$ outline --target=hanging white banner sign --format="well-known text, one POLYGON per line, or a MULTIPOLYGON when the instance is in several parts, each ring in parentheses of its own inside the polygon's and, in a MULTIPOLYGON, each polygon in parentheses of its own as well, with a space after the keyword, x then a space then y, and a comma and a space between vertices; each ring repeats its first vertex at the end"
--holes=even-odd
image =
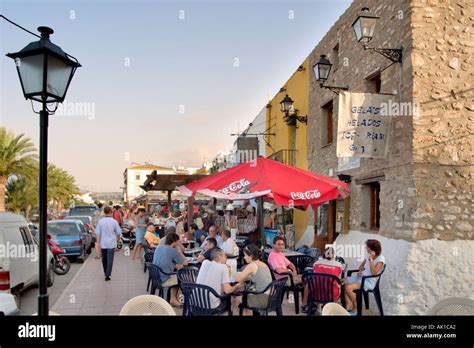
POLYGON ((339 95, 338 121, 337 144, 337 157, 365 157, 378 158, 387 156, 389 140, 389 136, 391 117, 382 111, 386 108, 393 96, 389 95, 362 93, 351 93, 341 91, 339 95))

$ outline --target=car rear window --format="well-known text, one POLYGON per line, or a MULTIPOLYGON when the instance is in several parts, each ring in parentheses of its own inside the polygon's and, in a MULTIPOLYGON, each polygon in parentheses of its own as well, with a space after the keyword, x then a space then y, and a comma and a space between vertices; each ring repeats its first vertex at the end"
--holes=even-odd
POLYGON ((78 234, 78 230, 76 224, 75 224, 70 223, 66 224, 62 223, 64 224, 48 224, 48 233, 49 233, 55 236, 68 235, 76 235, 78 234))
POLYGON ((69 220, 78 220, 85 224, 90 224, 90 218, 86 217, 67 217, 64 219, 69 220))
POLYGON ((94 213, 96 209, 95 207, 74 207, 76 208, 71 208, 70 211, 69 215, 90 215, 94 213))

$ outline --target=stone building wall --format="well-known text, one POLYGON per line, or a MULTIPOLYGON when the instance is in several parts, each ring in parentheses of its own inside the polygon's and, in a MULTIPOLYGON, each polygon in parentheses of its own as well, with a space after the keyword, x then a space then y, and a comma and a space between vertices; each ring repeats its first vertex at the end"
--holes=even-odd
MULTIPOLYGON (((321 89, 313 73, 310 77, 310 90, 308 132, 308 155, 309 169, 328 176, 330 167, 335 175, 344 173, 352 176, 351 190, 350 229, 365 231, 369 231, 368 210, 368 202, 364 195, 364 187, 356 184, 355 180, 381 174, 386 176, 380 183, 380 225, 379 234, 395 238, 413 240, 413 215, 415 204, 414 184, 412 178, 412 117, 394 117, 391 124, 389 152, 387 158, 379 159, 362 158, 360 168, 341 172, 337 170, 338 162, 336 150, 338 103, 337 95, 326 89, 321 89), (333 99, 334 116, 333 120, 334 138, 333 143, 322 147, 322 139, 324 131, 322 107, 333 99)), ((314 65, 322 54, 326 54, 332 63, 339 61, 338 66, 334 66, 327 85, 348 86, 351 92, 371 92, 366 78, 381 70, 381 93, 395 94, 394 102, 411 102, 413 93, 411 52, 412 40, 410 33, 411 6, 409 1, 398 0, 392 1, 368 0, 361 1, 356 0, 339 19, 310 54, 310 66, 314 65), (390 66, 391 61, 378 54, 366 50, 356 41, 351 24, 357 17, 362 7, 369 7, 371 11, 380 17, 377 23, 376 32, 369 46, 376 47, 398 48, 403 45, 403 64, 396 63, 390 66), (338 44, 338 57, 333 49, 338 44)))
POLYGON ((465 239, 474 239, 474 166, 474 14, 474 3, 470 0, 432 1, 412 0, 411 28, 413 40, 413 86, 414 100, 421 105, 422 115, 413 121, 413 176, 416 193, 416 203, 414 215, 414 231, 417 239, 437 238, 442 240, 465 239))
MULTIPOLYGON (((351 26, 361 8, 367 6, 380 17, 374 38, 369 46, 397 48, 403 45, 403 64, 395 64, 381 73, 381 93, 396 93, 395 101, 420 105, 420 113, 414 117, 406 116, 394 117, 391 125, 389 153, 387 159, 361 159, 361 167, 343 172, 353 177, 350 186, 350 232, 337 237, 334 244, 344 250, 359 246, 358 250, 363 250, 365 241, 371 237, 381 241, 388 268, 381 279, 382 300, 386 314, 424 315, 438 302, 449 297, 460 297, 474 299, 473 283, 474 251, 474 181, 473 159, 474 155, 474 79, 473 75, 474 21, 472 0, 355 0, 310 54, 310 67, 315 64, 322 53, 334 61, 333 47, 339 42, 339 67, 330 77, 329 85, 348 86, 352 92, 369 92, 369 87, 364 81, 375 69, 387 67, 390 61, 374 53, 367 52, 356 42, 351 26), (368 231, 366 220, 369 207, 364 197, 364 186, 356 184, 355 180, 385 174, 385 180, 380 182, 380 201, 381 219, 379 232, 368 231)), ((334 98, 334 140, 337 127, 337 97, 331 91, 320 89, 313 72, 310 76, 310 88, 308 128, 308 164, 310 170, 327 175, 332 167, 335 177, 337 173, 336 141, 327 146, 322 147, 323 121, 322 106, 334 98)), ((359 265, 363 253, 356 257, 345 252, 340 253, 353 269, 359 265)))

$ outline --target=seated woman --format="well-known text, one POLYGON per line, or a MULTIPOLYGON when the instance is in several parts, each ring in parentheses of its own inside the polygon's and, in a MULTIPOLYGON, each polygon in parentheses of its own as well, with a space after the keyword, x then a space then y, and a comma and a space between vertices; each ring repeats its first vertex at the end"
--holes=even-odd
MULTIPOLYGON (((244 258, 247 264, 248 264, 242 272, 237 273, 236 280, 242 287, 242 284, 249 280, 251 281, 252 285, 249 290, 256 291, 262 291, 272 282, 272 278, 270 269, 264 262, 260 261, 261 253, 260 249, 255 245, 252 244, 245 247, 243 251, 244 253, 244 258)), ((267 307, 269 295, 269 292, 257 295, 249 294, 248 299, 248 306, 250 307, 263 309, 267 307)))
MULTIPOLYGON (((370 239, 366 241, 366 248, 368 255, 364 261, 359 265, 359 271, 356 276, 350 276, 345 281, 345 291, 350 301, 347 301, 346 309, 356 314, 358 309, 357 306, 355 290, 361 287, 362 276, 366 276, 377 275, 382 269, 386 259, 381 254, 382 249, 381 244, 378 240, 370 239)), ((377 278, 369 278, 364 280, 364 290, 370 290, 374 288, 376 284, 377 278)))
POLYGON ((160 243, 160 238, 158 234, 153 223, 149 222, 146 227, 146 232, 144 237, 146 241, 147 241, 151 248, 156 248, 160 243))

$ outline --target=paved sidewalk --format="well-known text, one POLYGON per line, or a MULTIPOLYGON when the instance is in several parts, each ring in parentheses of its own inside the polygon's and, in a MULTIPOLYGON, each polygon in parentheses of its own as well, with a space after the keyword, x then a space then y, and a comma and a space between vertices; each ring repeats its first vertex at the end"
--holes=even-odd
POLYGON ((138 260, 132 261, 131 256, 125 256, 126 251, 123 249, 115 253, 112 273, 110 281, 105 281, 103 271, 101 259, 96 259, 91 255, 86 261, 52 307, 52 310, 62 315, 118 315, 124 304, 130 299, 139 295, 146 294, 146 286, 148 277, 148 273, 143 273, 143 262, 138 260))

